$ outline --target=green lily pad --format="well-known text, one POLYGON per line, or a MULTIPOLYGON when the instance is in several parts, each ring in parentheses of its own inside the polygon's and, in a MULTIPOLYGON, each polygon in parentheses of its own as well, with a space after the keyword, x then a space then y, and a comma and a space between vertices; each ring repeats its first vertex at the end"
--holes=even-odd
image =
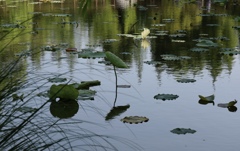
POLYGON ((118 116, 122 113, 126 111, 130 106, 131 105, 124 105, 126 106, 121 106, 113 107, 110 112, 106 115, 105 120, 110 120, 117 116, 118 116))
POLYGON ((235 55, 240 54, 240 51, 237 50, 233 48, 222 48, 219 52, 220 54, 227 55, 235 55))
POLYGON ((218 47, 218 44, 213 42, 210 40, 199 40, 199 41, 196 45, 200 47, 218 47))
POLYGON ((124 123, 135 124, 146 122, 150 121, 149 120, 147 117, 135 116, 127 116, 122 119, 120 120, 124 123))
POLYGON ((171 131, 171 132, 179 135, 181 134, 185 134, 184 135, 188 133, 192 134, 196 132, 196 130, 193 130, 189 128, 188 129, 184 128, 176 128, 172 130, 171 131))
POLYGON ((57 98, 63 99, 66 100, 73 100, 77 99, 77 98, 79 94, 78 90, 73 87, 72 85, 61 84, 59 85, 52 85, 49 92, 50 98, 53 98, 55 100, 57 98))
POLYGON ((78 53, 78 58, 102 58, 106 57, 105 53, 103 52, 97 52, 87 51, 83 51, 78 53))
POLYGON ((93 80, 91 81, 83 81, 80 83, 75 83, 71 84, 73 87, 79 90, 82 89, 89 89, 89 88, 94 86, 98 86, 102 83, 101 82, 97 80, 93 80))
POLYGON ((19 107, 14 110, 17 111, 24 113, 31 113, 36 111, 38 109, 36 108, 28 107, 26 106, 22 106, 24 107, 19 107))
POLYGON ((210 102, 214 100, 215 96, 213 95, 212 95, 205 97, 201 95, 199 95, 199 98, 204 101, 210 102))
POLYGON ((164 54, 166 55, 161 55, 162 59, 165 60, 170 60, 174 61, 177 60, 181 60, 181 58, 177 56, 170 54, 164 54))
POLYGON ((143 62, 149 65, 156 65, 163 64, 159 61, 145 61, 143 62))
POLYGON ((179 96, 178 95, 170 94, 158 94, 154 96, 154 99, 160 99, 164 101, 167 100, 173 100, 178 98, 179 96))
POLYGON ((178 79, 177 82, 184 83, 192 83, 197 81, 194 79, 178 79))
POLYGON ((55 83, 60 82, 64 82, 68 80, 66 78, 62 78, 56 77, 55 78, 51 78, 47 80, 50 82, 55 83))
POLYGON ((169 37, 174 38, 181 38, 186 36, 186 34, 182 33, 178 33, 180 34, 170 34, 169 37))
POLYGON ((129 66, 126 65, 124 61, 114 54, 108 51, 106 53, 106 57, 115 67, 122 68, 126 68, 129 66))
POLYGON ((105 43, 110 43, 118 41, 117 39, 107 39, 101 42, 105 43))
POLYGON ((213 95, 212 95, 205 97, 201 95, 199 95, 200 101, 199 99, 199 104, 205 105, 209 103, 212 103, 214 105, 215 104, 214 101, 215 96, 213 95))
POLYGON ((187 56, 178 56, 170 54, 165 54, 160 56, 163 58, 161 59, 169 61, 183 60, 191 59, 191 57, 187 56))
POLYGON ((78 99, 83 100, 94 100, 94 97, 97 92, 93 90, 88 90, 80 89, 79 91, 79 95, 78 99))
POLYGON ((195 47, 195 48, 190 49, 190 51, 197 52, 205 52, 210 50, 206 48, 195 47))

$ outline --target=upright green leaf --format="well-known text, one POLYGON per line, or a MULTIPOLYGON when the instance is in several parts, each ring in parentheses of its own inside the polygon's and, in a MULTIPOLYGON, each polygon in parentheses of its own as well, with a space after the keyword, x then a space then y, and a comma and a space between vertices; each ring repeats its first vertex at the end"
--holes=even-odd
POLYGON ((114 54, 108 51, 106 53, 106 57, 111 63, 112 64, 116 67, 121 68, 128 68, 128 67, 124 61, 114 54))

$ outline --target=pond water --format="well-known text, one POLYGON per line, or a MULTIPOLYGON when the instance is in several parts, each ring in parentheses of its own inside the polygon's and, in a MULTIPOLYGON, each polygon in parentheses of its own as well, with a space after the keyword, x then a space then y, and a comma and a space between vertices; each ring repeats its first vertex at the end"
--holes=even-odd
MULTIPOLYGON (((70 83, 84 81, 99 80, 102 85, 89 88, 97 92, 93 100, 78 100, 79 110, 73 117, 65 120, 78 119, 89 121, 98 124, 81 123, 80 127, 101 135, 117 136, 124 139, 117 139, 112 144, 119 150, 144 150, 149 151, 166 150, 171 151, 175 150, 182 151, 236 151, 240 149, 239 138, 240 116, 236 106, 233 111, 218 106, 219 103, 227 103, 235 100, 239 100, 240 70, 238 19, 239 6, 237 2, 217 3, 210 1, 172 1, 166 0, 156 1, 144 0, 140 1, 134 0, 130 1, 120 0, 71 0, 63 1, 42 2, 28 1, 0 1, 1 37, 8 31, 13 29, 12 33, 0 41, 3 48, 12 39, 11 43, 0 54, 0 61, 2 65, 18 57, 23 52, 29 52, 21 61, 22 67, 21 74, 28 73, 27 80, 36 80, 35 84, 21 91, 30 90, 46 82, 50 78, 59 77, 67 79, 70 83), (130 67, 126 69, 116 69, 119 85, 130 86, 130 88, 118 88, 116 93, 115 77, 113 67, 102 62, 105 58, 80 58, 77 53, 66 52, 64 48, 75 48, 79 51, 93 49, 92 51, 110 51, 121 58, 130 67), (110 112, 115 102, 115 106, 131 105, 127 110, 110 120, 105 120, 106 115, 110 112), (124 123, 120 120, 127 116, 142 116, 147 117, 149 121, 137 124, 124 123), (176 128, 188 128, 197 131, 193 134, 175 134, 170 131, 176 128), (163 100, 153 98, 158 94, 173 94, 180 97, 172 100, 163 100), (199 95, 206 96, 215 95, 214 103, 201 104, 199 95), (143 40, 135 36, 142 34, 143 28, 147 28, 151 30, 150 36, 143 40), (183 83, 176 81, 182 79, 191 79, 195 81, 183 83), (139 145, 139 147, 125 145, 131 141, 139 145), (60 46, 59 50, 49 51, 55 45, 60 46), (234 53, 237 55, 231 55, 227 53, 234 53)), ((49 82, 40 88, 39 92, 48 90, 53 83, 49 82)), ((48 100, 42 96, 41 101, 48 100)), ((49 110, 49 116, 52 117, 49 110)))

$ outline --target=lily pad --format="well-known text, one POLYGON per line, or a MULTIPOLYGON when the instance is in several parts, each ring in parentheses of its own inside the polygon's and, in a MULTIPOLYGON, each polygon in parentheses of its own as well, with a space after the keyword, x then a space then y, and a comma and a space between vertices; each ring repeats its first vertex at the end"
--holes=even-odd
POLYGON ((170 94, 158 94, 154 96, 154 99, 160 99, 164 101, 167 100, 173 100, 178 98, 179 96, 178 95, 170 94))
POLYGON ((55 78, 51 78, 47 80, 50 82, 56 83, 59 82, 64 82, 68 80, 66 78, 62 78, 56 77, 55 78))
POLYGON ((24 107, 19 107, 15 109, 15 111, 19 111, 23 113, 31 113, 36 111, 38 109, 36 108, 28 107, 26 106, 22 106, 24 107))
POLYGON ((87 51, 83 51, 78 53, 78 58, 102 58, 106 57, 105 53, 103 52, 95 52, 87 51))
POLYGON ((196 130, 193 130, 189 128, 188 129, 186 128, 176 128, 172 130, 171 131, 171 132, 179 135, 181 134, 185 134, 184 135, 188 133, 192 134, 196 132, 196 130))
POLYGON ((172 61, 182 60, 191 59, 191 57, 187 56, 178 56, 170 54, 163 54, 165 55, 161 55, 161 56, 163 60, 172 61))
POLYGON ((201 95, 199 95, 199 98, 204 101, 213 101, 215 97, 216 96, 212 95, 205 97, 201 95))
POLYGON ((93 90, 86 90, 80 89, 79 91, 79 95, 78 99, 83 100, 94 100, 94 97, 97 92, 93 90))
POLYGON ((205 52, 210 50, 206 48, 195 47, 191 49, 190 50, 190 51, 197 52, 205 52))
POLYGON ((201 95, 199 95, 200 101, 199 99, 199 104, 205 105, 209 103, 212 103, 214 106, 214 100, 215 96, 213 95, 212 95, 205 97, 201 95))
POLYGON ((145 61, 143 62, 149 65, 156 65, 163 64, 159 61, 145 61))
POLYGON ((106 57, 115 67, 122 68, 126 68, 129 66, 126 65, 124 61, 114 54, 108 51, 106 53, 106 57))
POLYGON ((58 98, 66 100, 73 100, 77 99, 77 98, 79 94, 78 90, 73 87, 72 85, 61 84, 59 85, 52 85, 49 92, 50 96, 50 98, 54 99, 54 101, 57 97, 58 98))
POLYGON ((137 116, 127 116, 122 119, 120 120, 124 123, 135 124, 146 122, 150 121, 149 120, 147 117, 137 116))
POLYGON ((218 47, 218 44, 213 42, 210 40, 200 40, 196 45, 200 47, 218 47))
POLYGON ((219 102, 218 107, 226 108, 230 107, 235 106, 235 104, 238 102, 235 100, 233 101, 228 102, 230 103, 220 103, 219 102))
POLYGON ((82 89, 88 89, 93 86, 98 86, 102 83, 101 82, 97 80, 94 80, 90 81, 83 81, 80 83, 75 83, 71 84, 73 87, 79 90, 82 89))
POLYGON ((178 79, 177 82, 184 83, 192 83, 197 81, 194 79, 178 79))

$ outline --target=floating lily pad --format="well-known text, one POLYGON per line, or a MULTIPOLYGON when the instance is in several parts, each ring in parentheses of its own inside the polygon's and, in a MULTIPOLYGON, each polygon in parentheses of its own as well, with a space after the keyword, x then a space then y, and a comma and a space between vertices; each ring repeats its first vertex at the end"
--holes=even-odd
POLYGON ((168 18, 170 19, 162 19, 163 22, 174 22, 174 19, 168 18))
POLYGON ((105 43, 110 43, 118 41, 117 39, 107 39, 101 42, 105 43))
POLYGON ((85 90, 81 89, 80 91, 79 89, 79 95, 78 99, 83 100, 94 100, 94 97, 97 92, 93 90, 85 90))
POLYGON ((147 117, 135 116, 128 116, 126 117, 125 117, 122 119, 120 120, 124 123, 135 124, 146 122, 150 121, 149 120, 147 117))
POLYGON ((132 86, 130 85, 117 85, 117 88, 130 88, 132 86))
POLYGON ((220 54, 227 55, 235 55, 240 54, 240 51, 237 50, 233 48, 222 48, 221 51, 219 51, 220 54))
POLYGON ((182 43, 187 42, 184 40, 180 40, 172 39, 171 42, 182 43))
POLYGON ((170 94, 158 94, 154 96, 154 99, 160 99, 164 101, 167 100, 173 100, 178 98, 179 96, 178 95, 170 94))
POLYGON ((197 81, 194 79, 178 79, 177 82, 184 83, 192 83, 197 81))
POLYGON ((64 82, 68 80, 66 78, 62 78, 56 77, 55 78, 51 78, 47 80, 50 82, 56 83, 59 82, 64 82))
POLYGON ((171 132, 179 135, 181 134, 185 134, 184 135, 188 133, 192 134, 196 132, 196 130, 193 130, 189 128, 188 129, 184 128, 176 128, 172 130, 171 131, 171 132))
POLYGON ((210 50, 206 48, 195 47, 191 49, 190 50, 190 51, 197 52, 205 52, 210 50))
POLYGON ((210 40, 199 40, 199 41, 196 45, 200 47, 218 47, 218 44, 213 42, 210 40))
POLYGON ((24 113, 31 113, 36 111, 38 109, 36 108, 28 107, 26 106, 22 106, 24 107, 19 107, 14 110, 17 111, 24 113))
POLYGON ((178 56, 170 54, 164 54, 166 55, 161 55, 162 59, 168 61, 173 61, 182 60, 191 59, 191 57, 187 56, 178 56))
POLYGON ((173 34, 169 35, 169 37, 174 38, 181 38, 186 36, 186 34, 180 33, 178 34, 173 34))
POLYGON ((126 106, 121 106, 113 107, 110 112, 109 112, 105 118, 105 120, 109 120, 114 118, 114 117, 118 116, 122 113, 126 111, 130 106, 131 105, 124 105, 126 106))
POLYGON ((1 27, 6 28, 27 28, 25 26, 18 24, 2 24, 1 27))
POLYGON ((215 96, 213 95, 212 95, 205 97, 201 95, 199 95, 200 101, 199 99, 199 103, 205 105, 209 103, 213 103, 214 106, 214 100, 215 96))
POLYGON ((211 27, 215 26, 216 27, 221 25, 217 24, 206 24, 206 26, 213 26, 211 27))
POLYGON ((235 104, 238 102, 235 100, 233 101, 228 102, 230 103, 220 103, 219 102, 218 107, 226 108, 230 107, 235 106, 235 104))
POLYGON ((143 62, 149 65, 156 65, 163 64, 159 61, 145 61, 143 62))
POLYGON ((102 58, 106 57, 105 53, 103 52, 97 52, 87 51, 83 51, 78 53, 78 58, 102 58))
POLYGON ((78 87, 75 89, 89 89, 90 87, 102 85, 100 84, 102 83, 98 80, 94 80, 90 81, 82 81, 79 85, 78 83, 78 87))
POLYGON ((78 90, 73 87, 72 85, 61 84, 59 85, 52 85, 49 92, 50 99, 51 97, 54 101, 57 97, 58 98, 65 100, 73 100, 77 99, 77 98, 79 94, 78 90))

